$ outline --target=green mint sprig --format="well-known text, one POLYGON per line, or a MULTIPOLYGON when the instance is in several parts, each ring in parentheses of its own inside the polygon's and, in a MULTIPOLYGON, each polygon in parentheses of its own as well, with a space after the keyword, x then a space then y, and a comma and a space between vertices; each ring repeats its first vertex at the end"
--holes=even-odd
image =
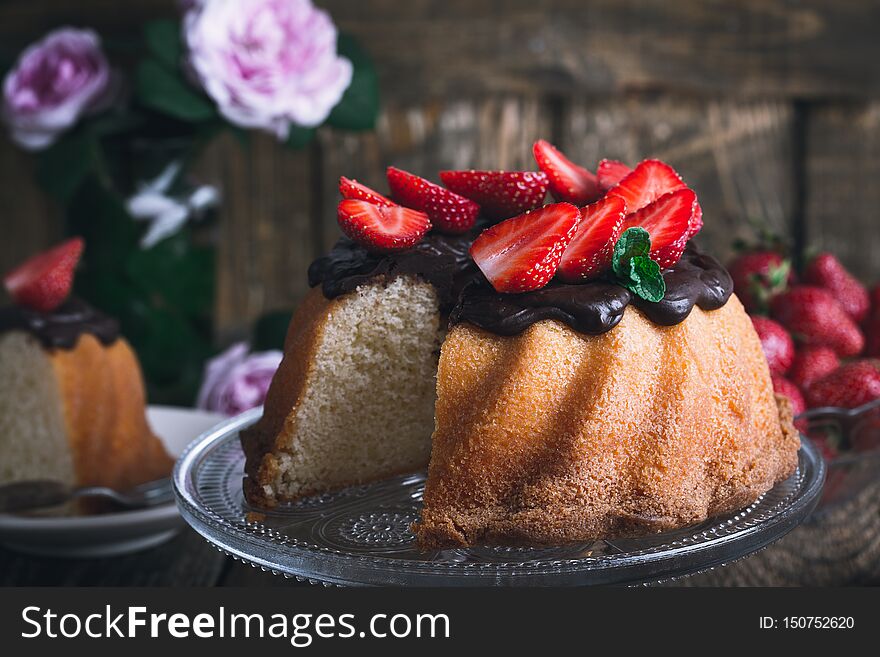
POLYGON ((635 227, 625 230, 614 246, 612 260, 612 268, 618 283, 625 287, 638 296, 648 301, 658 302, 664 298, 666 291, 666 285, 658 263, 649 257, 651 242, 649 233, 644 228, 635 227))

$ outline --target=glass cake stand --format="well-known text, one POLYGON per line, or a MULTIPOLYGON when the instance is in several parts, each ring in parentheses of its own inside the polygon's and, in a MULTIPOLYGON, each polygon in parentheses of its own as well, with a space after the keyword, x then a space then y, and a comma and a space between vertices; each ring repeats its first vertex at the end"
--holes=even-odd
POLYGON ((740 512, 684 529, 637 539, 605 540, 540 549, 497 547, 418 552, 409 526, 419 517, 425 474, 405 476, 306 499, 263 513, 246 505, 242 492, 244 457, 237 434, 262 415, 257 408, 217 426, 194 442, 177 463, 173 478, 180 511, 187 522, 217 548, 239 560, 281 575, 317 583, 343 585, 438 586, 564 586, 605 584, 645 584, 689 575, 730 562, 756 552, 789 532, 810 513, 818 501, 825 474, 825 463, 812 443, 803 437, 797 472, 740 512))

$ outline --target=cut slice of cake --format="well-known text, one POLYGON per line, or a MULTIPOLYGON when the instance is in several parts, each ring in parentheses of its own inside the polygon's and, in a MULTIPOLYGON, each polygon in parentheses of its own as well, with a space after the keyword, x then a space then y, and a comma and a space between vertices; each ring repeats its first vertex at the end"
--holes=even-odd
POLYGON ((93 334, 81 333, 70 347, 47 347, 25 329, 4 330, 0 338, 0 449, 4 455, 0 463, 0 484, 16 481, 50 479, 74 486, 105 486, 120 490, 170 475, 173 462, 161 442, 150 430, 145 415, 145 395, 138 361, 126 341, 118 336, 106 345, 93 334))
POLYGON ((3 279, 16 305, 0 309, 0 453, 0 484, 26 480, 55 480, 71 486, 105 486, 121 490, 169 475, 174 462, 150 429, 145 415, 145 393, 139 362, 126 341, 119 334, 118 323, 79 299, 68 299, 74 269, 83 247, 82 240, 74 239, 29 260, 3 279))

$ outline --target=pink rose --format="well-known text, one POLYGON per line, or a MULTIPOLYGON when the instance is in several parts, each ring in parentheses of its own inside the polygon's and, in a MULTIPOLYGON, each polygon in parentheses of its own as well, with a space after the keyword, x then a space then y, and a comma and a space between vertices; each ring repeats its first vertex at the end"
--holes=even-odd
POLYGON ((3 82, 3 96, 0 116, 7 125, 12 139, 22 147, 31 150, 44 149, 53 143, 61 133, 74 126, 81 116, 106 108, 113 99, 116 86, 109 64, 102 50, 99 37, 93 31, 70 28, 59 28, 25 50, 3 82))
POLYGON ((215 102, 223 116, 239 126, 270 131, 282 140, 288 137, 291 124, 312 128, 322 123, 342 97, 352 80, 352 63, 337 54, 337 30, 328 14, 314 7, 310 0, 202 0, 191 6, 184 20, 184 39, 188 47, 188 64, 199 83, 215 102))
POLYGON ((207 363, 204 377, 197 401, 196 407, 229 415, 235 415, 263 404, 270 383, 282 359, 282 353, 276 350, 250 354, 248 345, 244 343, 237 343, 207 363))

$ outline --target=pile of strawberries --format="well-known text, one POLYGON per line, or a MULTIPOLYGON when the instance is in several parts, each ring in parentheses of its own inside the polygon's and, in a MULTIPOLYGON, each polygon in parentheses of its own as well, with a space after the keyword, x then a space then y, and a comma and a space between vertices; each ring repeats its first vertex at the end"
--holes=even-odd
POLYGON ((431 229, 451 235, 471 231, 480 216, 492 224, 472 243, 471 256, 497 291, 510 293, 530 291, 546 286, 555 275, 565 282, 586 282, 610 271, 614 246, 627 228, 640 227, 650 234, 650 258, 662 268, 669 268, 679 260, 688 240, 702 228, 702 212, 695 196, 672 167, 658 160, 645 160, 632 169, 618 161, 602 160, 595 174, 574 163, 549 143, 541 139, 532 147, 539 171, 441 171, 442 186, 392 166, 386 171, 390 196, 385 196, 353 180, 341 177, 337 217, 342 232, 371 251, 383 253, 414 247, 431 229), (557 203, 544 205, 548 190, 557 203))
POLYGON ((809 408, 830 407, 855 408, 880 397, 880 285, 869 292, 831 253, 823 252, 811 259, 799 277, 793 272, 788 261, 775 250, 759 250, 739 256, 729 266, 736 292, 750 314, 768 361, 775 390, 791 399, 796 414, 809 408))

